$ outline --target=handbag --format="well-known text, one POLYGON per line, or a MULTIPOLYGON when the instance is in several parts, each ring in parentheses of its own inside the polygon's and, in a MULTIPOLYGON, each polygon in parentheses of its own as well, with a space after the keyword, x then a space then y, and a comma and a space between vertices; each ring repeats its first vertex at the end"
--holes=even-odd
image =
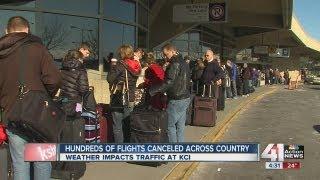
POLYGON ((88 91, 83 95, 83 101, 82 99, 83 105, 83 110, 89 112, 87 111, 96 112, 97 103, 95 99, 94 92, 94 87, 92 86, 90 86, 88 91))
POLYGON ((56 101, 55 103, 46 91, 34 90, 29 90, 24 81, 24 74, 25 60, 23 60, 24 50, 24 46, 22 46, 20 57, 19 85, 19 93, 15 102, 12 108, 8 113, 6 117, 8 120, 8 130, 15 134, 16 134, 23 138, 29 142, 37 142, 54 143, 59 142, 60 135, 64 126, 66 118, 66 114, 60 107, 56 101))
POLYGON ((111 90, 110 105, 112 110, 115 111, 122 111, 124 108, 129 106, 129 94, 128 77, 128 73, 126 69, 125 70, 125 82, 121 81, 113 85, 112 84, 111 90))

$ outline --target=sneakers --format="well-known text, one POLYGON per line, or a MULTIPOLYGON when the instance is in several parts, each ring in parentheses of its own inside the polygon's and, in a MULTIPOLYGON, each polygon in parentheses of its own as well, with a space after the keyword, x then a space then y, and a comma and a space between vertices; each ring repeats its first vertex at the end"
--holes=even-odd
POLYGON ((236 97, 231 98, 235 100, 239 98, 235 96, 236 97))

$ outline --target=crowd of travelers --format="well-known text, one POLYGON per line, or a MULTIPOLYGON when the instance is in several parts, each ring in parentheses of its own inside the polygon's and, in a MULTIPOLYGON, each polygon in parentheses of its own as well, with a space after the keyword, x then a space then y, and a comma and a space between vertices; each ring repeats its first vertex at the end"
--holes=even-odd
MULTIPOLYGON (((167 112, 167 124, 166 129, 169 143, 184 142, 184 131, 188 108, 193 100, 190 95, 194 94, 200 96, 209 95, 206 91, 206 86, 213 86, 210 96, 217 98, 217 110, 222 112, 225 108, 225 99, 236 99, 240 97, 246 97, 264 82, 268 85, 289 82, 288 72, 280 73, 278 69, 269 69, 259 70, 246 64, 238 65, 231 59, 223 60, 214 50, 208 50, 204 53, 204 57, 194 61, 187 57, 182 57, 177 48, 171 44, 165 44, 162 49, 163 59, 157 59, 152 52, 145 52, 140 48, 135 50, 129 45, 123 45, 118 49, 117 56, 111 55, 108 62, 108 71, 107 80, 109 84, 114 142, 119 143, 125 143, 130 142, 129 134, 130 128, 124 125, 136 105, 138 90, 146 103, 153 109, 167 112)), ((4 117, 1 122, 6 125, 11 119, 5 116, 11 112, 21 95, 27 94, 29 90, 46 92, 53 98, 58 95, 65 102, 63 107, 67 115, 65 126, 62 130, 60 142, 69 143, 84 143, 84 123, 80 115, 83 97, 89 90, 88 76, 85 67, 85 60, 90 56, 90 48, 86 43, 82 43, 78 49, 69 50, 65 56, 60 70, 55 66, 52 56, 42 43, 41 39, 31 34, 28 21, 22 17, 17 16, 9 19, 7 26, 7 34, 0 39, 0 105, 3 110, 4 117), (14 73, 21 70, 20 61, 25 61, 23 75, 25 85, 21 87, 21 73, 14 73)), ((24 147, 28 140, 7 128, 8 141, 14 172, 14 180, 30 179, 30 163, 24 161, 24 147)), ((50 162, 34 162, 34 179, 50 179, 53 166, 50 162)), ((81 163, 76 163, 75 167, 79 168, 81 163)), ((68 166, 60 164, 60 168, 68 166)), ((85 170, 85 164, 80 167, 85 170)))

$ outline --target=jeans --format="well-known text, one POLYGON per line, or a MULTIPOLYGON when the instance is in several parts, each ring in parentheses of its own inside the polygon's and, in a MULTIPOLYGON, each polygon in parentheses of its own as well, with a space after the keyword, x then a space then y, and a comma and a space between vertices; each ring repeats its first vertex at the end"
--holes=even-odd
POLYGON ((237 91, 236 80, 231 80, 231 86, 232 96, 235 97, 237 96, 237 91))
POLYGON ((130 130, 130 114, 133 110, 133 107, 126 107, 123 112, 112 112, 113 124, 113 130, 115 143, 118 143, 129 142, 130 130))
MULTIPOLYGON (((12 158, 14 175, 14 180, 30 180, 30 162, 25 162, 24 159, 24 146, 27 142, 23 139, 17 135, 14 134, 7 130, 8 137, 9 141, 9 145, 10 153, 12 158)), ((51 176, 51 162, 34 162, 34 179, 37 180, 49 180, 51 176)))
POLYGON ((187 99, 177 100, 170 100, 168 104, 167 110, 168 116, 168 138, 170 143, 183 142, 184 140, 184 132, 186 117, 186 112, 188 107, 190 103, 190 98, 185 98, 187 99))

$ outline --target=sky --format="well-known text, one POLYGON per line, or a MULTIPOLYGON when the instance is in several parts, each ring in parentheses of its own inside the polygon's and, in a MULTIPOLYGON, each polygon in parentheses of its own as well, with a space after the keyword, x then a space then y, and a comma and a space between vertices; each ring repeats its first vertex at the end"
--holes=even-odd
POLYGON ((312 37, 320 41, 320 1, 318 0, 294 0, 294 6, 293 4, 294 13, 298 18, 303 27, 308 34, 312 37))

